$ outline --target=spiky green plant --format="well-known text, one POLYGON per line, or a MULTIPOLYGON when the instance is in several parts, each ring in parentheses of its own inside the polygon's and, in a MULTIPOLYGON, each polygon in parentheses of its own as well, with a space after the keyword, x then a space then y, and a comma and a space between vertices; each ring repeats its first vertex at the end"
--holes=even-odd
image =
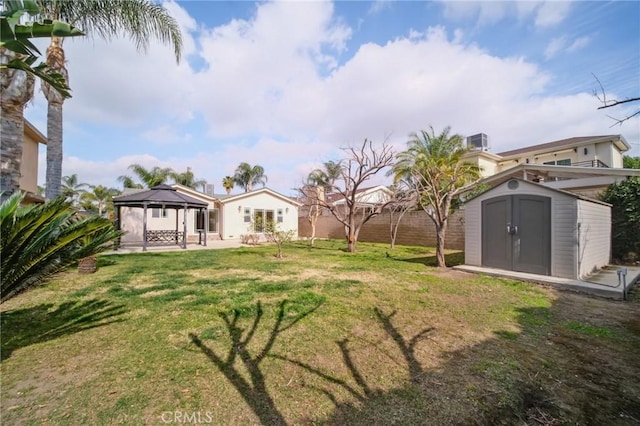
POLYGON ((0 273, 2 278, 0 289, 0 304, 24 290, 47 279, 51 275, 61 271, 83 258, 97 254, 110 248, 109 244, 121 235, 109 220, 98 216, 79 216, 68 202, 61 197, 43 204, 26 206, 21 206, 22 194, 14 194, 6 201, 0 205, 0 273))

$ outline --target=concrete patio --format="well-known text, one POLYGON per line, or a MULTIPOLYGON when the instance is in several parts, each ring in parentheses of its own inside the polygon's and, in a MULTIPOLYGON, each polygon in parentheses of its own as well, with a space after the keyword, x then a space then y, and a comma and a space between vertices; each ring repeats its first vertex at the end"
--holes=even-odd
POLYGON ((563 289, 586 293, 608 298, 619 300, 623 300, 623 284, 619 281, 617 271, 622 268, 627 268, 626 283, 627 294, 632 286, 640 281, 640 266, 624 266, 611 265, 606 267, 584 280, 574 280, 534 274, 504 270, 485 267, 481 267, 466 265, 461 265, 453 268, 458 270, 475 273, 508 278, 554 286, 563 289))
POLYGON ((142 245, 135 245, 131 244, 122 246, 116 250, 105 252, 102 254, 117 254, 140 253, 175 252, 199 250, 206 250, 234 248, 242 247, 243 245, 238 238, 231 240, 218 240, 208 241, 206 246, 195 243, 187 243, 185 250, 179 244, 169 245, 147 246, 147 250, 143 251, 142 245))

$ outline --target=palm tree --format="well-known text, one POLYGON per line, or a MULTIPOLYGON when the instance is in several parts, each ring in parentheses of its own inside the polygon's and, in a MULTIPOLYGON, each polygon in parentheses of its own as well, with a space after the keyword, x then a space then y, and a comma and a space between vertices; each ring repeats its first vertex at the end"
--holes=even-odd
MULTIPOLYGON (((21 70, 3 68, 0 72, 0 102, 1 106, 0 121, 1 143, 0 155, 2 159, 0 192, 3 200, 14 193, 19 192, 20 169, 24 134, 24 121, 23 114, 25 105, 33 96, 35 79, 33 75, 21 70)), ((18 54, 0 46, 0 63, 5 64, 19 56, 18 54)))
POLYGON ((225 190, 227 194, 230 194, 234 186, 234 178, 230 176, 225 176, 222 181, 222 185, 225 190))
POLYGON ((111 248, 108 243, 120 237, 123 233, 118 231, 108 219, 92 215, 81 217, 77 215, 70 202, 66 201, 61 197, 46 203, 20 207, 24 195, 16 193, 0 206, 0 271, 1 279, 0 304, 31 286, 40 283, 45 279, 79 261, 111 248))
POLYGON ((467 150, 462 136, 457 134, 450 135, 450 127, 446 127, 440 134, 436 135, 434 130, 432 126, 429 131, 422 131, 411 134, 407 146, 407 150, 398 154, 396 163, 393 167, 391 173, 395 174, 395 180, 405 179, 415 191, 420 204, 423 209, 435 224, 436 232, 436 249, 437 265, 445 268, 444 247, 448 219, 452 209, 452 201, 460 193, 462 188, 480 179, 480 170, 478 166, 462 161, 462 156, 467 150))
MULTIPOLYGON (((80 27, 86 34, 97 36, 106 40, 125 34, 130 38, 139 50, 147 50, 151 38, 155 38, 166 44, 172 44, 177 61, 179 61, 182 47, 182 37, 177 23, 164 7, 150 0, 104 0, 100 1, 90 0, 36 0, 44 18, 64 20, 75 26, 80 27)), ((63 147, 63 127, 62 110, 64 98, 44 82, 42 88, 48 102, 47 125, 47 154, 46 193, 48 200, 60 194, 63 147)), ((59 37, 52 37, 47 52, 46 62, 49 67, 63 76, 68 82, 68 74, 63 46, 63 39, 59 37)))
POLYGON ((190 167, 187 167, 186 172, 179 173, 177 172, 171 172, 170 177, 178 184, 194 189, 200 187, 204 190, 207 183, 206 180, 200 179, 196 179, 190 167))
POLYGON ((62 177, 62 189, 61 194, 66 200, 71 202, 74 205, 76 205, 81 194, 84 193, 84 189, 90 186, 85 183, 80 183, 78 180, 77 174, 73 174, 71 175, 62 177))
POLYGON ((81 196, 81 204, 85 209, 90 210, 97 209, 98 215, 103 217, 103 213, 113 211, 112 198, 120 194, 120 190, 113 188, 108 188, 101 185, 91 186, 91 191, 85 191, 81 196))
POLYGON ((60 22, 36 23, 32 18, 33 5, 18 0, 0 2, 2 13, 0 20, 2 27, 2 40, 0 44, 0 130, 1 142, 0 157, 2 161, 0 180, 0 200, 5 200, 12 194, 19 191, 20 170, 24 132, 24 121, 23 114, 26 103, 33 97, 35 76, 53 83, 54 89, 61 91, 62 96, 69 96, 68 87, 61 75, 57 74, 44 64, 33 65, 40 53, 28 39, 39 37, 51 37, 54 30, 58 36, 72 36, 83 35, 79 30, 60 22), (28 12, 30 16, 26 21, 21 18, 28 12), (25 34, 29 35, 26 39, 25 34))
POLYGON ((308 184, 316 186, 323 186, 326 193, 331 193, 335 188, 335 181, 341 177, 343 169, 342 161, 334 162, 336 161, 330 161, 323 163, 323 168, 314 170, 308 175, 307 182, 308 184))
POLYGON ((126 189, 142 189, 143 185, 139 183, 135 182, 135 180, 131 177, 126 175, 122 175, 117 178, 117 180, 123 184, 123 188, 126 189))
POLYGON ((236 169, 233 179, 234 183, 248 192, 252 190, 254 185, 260 184, 264 187, 268 179, 264 172, 264 168, 259 165, 252 166, 245 162, 242 162, 236 169))
POLYGON ((118 181, 122 182, 125 188, 142 188, 144 187, 151 188, 158 185, 166 183, 170 176, 175 173, 171 168, 163 168, 156 166, 151 169, 147 169, 141 165, 137 164, 133 164, 127 167, 135 173, 143 184, 143 185, 134 183, 134 181, 130 176, 124 175, 118 177, 118 181))

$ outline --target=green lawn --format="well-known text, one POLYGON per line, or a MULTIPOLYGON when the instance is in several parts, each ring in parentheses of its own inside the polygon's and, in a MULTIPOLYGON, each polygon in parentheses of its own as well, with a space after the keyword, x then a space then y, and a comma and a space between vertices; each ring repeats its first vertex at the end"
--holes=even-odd
MULTIPOLYGON (((636 424, 640 419, 640 301, 613 302, 514 281, 433 269, 434 250, 422 247, 399 247, 394 250, 379 244, 359 244, 359 253, 345 253, 339 241, 319 241, 313 250, 301 242, 286 246, 284 259, 274 258, 275 247, 101 256, 99 272, 86 276, 70 271, 1 305, 2 349, 1 378, 2 424, 160 424, 164 423, 267 424, 636 424)), ((448 254, 449 263, 461 263, 462 253, 448 254)))

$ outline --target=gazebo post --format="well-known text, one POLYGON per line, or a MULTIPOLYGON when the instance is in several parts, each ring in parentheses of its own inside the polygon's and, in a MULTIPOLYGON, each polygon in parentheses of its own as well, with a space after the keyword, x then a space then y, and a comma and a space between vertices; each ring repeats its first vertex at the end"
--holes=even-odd
MULTIPOLYGON (((115 210, 115 214, 116 228, 119 232, 121 230, 121 226, 120 219, 121 215, 120 210, 120 206, 118 205, 115 210)), ((115 249, 116 251, 120 247, 121 241, 121 237, 119 236, 116 241, 115 249)))
POLYGON ((200 210, 204 210, 204 245, 206 248, 207 244, 208 229, 209 215, 209 208, 207 207, 203 209, 200 210))
POLYGON ((143 251, 147 251, 147 204, 145 201, 143 204, 143 251))
POLYGON ((178 223, 179 223, 178 219, 179 213, 179 209, 177 208, 175 208, 176 217, 175 218, 175 232, 176 230, 175 237, 175 243, 177 246, 179 242, 178 235, 178 228, 179 230, 178 223))
POLYGON ((183 239, 182 248, 186 250, 186 243, 187 223, 187 205, 185 202, 183 209, 183 239))

